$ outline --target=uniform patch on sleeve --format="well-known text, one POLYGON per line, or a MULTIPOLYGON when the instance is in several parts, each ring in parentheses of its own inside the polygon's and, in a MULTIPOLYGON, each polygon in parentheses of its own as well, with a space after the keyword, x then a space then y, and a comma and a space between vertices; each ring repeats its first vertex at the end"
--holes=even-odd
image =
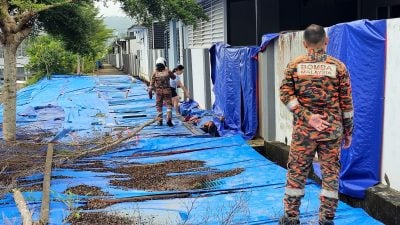
POLYGON ((336 65, 332 64, 324 63, 299 63, 297 67, 297 74, 300 76, 321 76, 336 77, 336 65))

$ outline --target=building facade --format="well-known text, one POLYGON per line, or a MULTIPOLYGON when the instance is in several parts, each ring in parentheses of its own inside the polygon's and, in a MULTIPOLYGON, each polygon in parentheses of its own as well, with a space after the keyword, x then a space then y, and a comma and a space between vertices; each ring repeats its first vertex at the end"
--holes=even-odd
MULTIPOLYGON (((25 68, 25 66, 29 63, 29 59, 27 55, 26 50, 27 47, 26 42, 22 42, 18 49, 17 50, 17 56, 16 60, 17 64, 17 79, 20 80, 25 80, 29 77, 30 73, 25 68)), ((4 73, 3 75, 4 67, 4 48, 0 43, 0 79, 3 80, 4 78, 4 73)))

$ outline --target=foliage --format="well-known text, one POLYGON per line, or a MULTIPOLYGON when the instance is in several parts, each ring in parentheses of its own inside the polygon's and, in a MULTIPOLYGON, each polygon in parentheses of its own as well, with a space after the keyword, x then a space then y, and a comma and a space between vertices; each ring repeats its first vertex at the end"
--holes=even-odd
POLYGON ((151 24, 154 20, 163 21, 168 21, 174 19, 178 20, 182 20, 185 24, 190 25, 194 25, 200 20, 207 20, 208 18, 205 14, 201 6, 197 2, 196 0, 120 0, 123 10, 140 23, 145 24, 151 24))
POLYGON ((106 48, 106 40, 111 37, 112 31, 105 26, 102 18, 97 16, 99 11, 94 7, 92 3, 72 3, 70 4, 64 5, 47 10, 39 14, 39 18, 40 24, 48 33, 57 37, 65 42, 66 49, 80 55, 95 57, 106 48))
POLYGON ((49 75, 53 73, 69 73, 73 72, 75 57, 71 52, 66 51, 62 42, 50 36, 45 35, 37 37, 34 40, 29 42, 27 50, 27 53, 29 57, 29 63, 27 66, 28 69, 36 74, 45 74, 49 75))

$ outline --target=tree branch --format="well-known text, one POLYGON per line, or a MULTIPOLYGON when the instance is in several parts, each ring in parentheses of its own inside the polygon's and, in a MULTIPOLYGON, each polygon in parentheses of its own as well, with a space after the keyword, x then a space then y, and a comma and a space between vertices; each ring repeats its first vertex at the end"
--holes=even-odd
POLYGON ((23 225, 32 225, 33 223, 31 214, 28 207, 22 194, 19 190, 15 189, 14 190, 14 200, 21 215, 23 221, 23 225))
POLYGON ((17 22, 18 24, 16 28, 15 32, 19 32, 23 30, 26 26, 29 21, 37 14, 31 11, 25 11, 24 13, 20 14, 17 18, 17 22))
POLYGON ((3 33, 5 33, 9 32, 9 27, 5 25, 7 24, 5 23, 9 23, 10 19, 11 19, 9 13, 8 14, 9 4, 7 0, 0 0, 0 27, 3 33))
POLYGON ((51 142, 48 146, 45 165, 44 176, 43 182, 42 197, 42 201, 40 217, 40 223, 43 224, 48 224, 49 218, 50 197, 50 192, 51 172, 52 168, 53 152, 53 145, 51 142))
POLYGON ((21 31, 17 33, 17 43, 19 44, 31 33, 32 29, 32 27, 27 27, 25 28, 21 31))
POLYGON ((1 32, 0 33, 0 43, 3 44, 4 44, 5 40, 4 34, 1 32))
POLYGON ((134 137, 143 129, 147 126, 148 126, 160 120, 160 119, 161 118, 157 117, 152 120, 145 123, 136 128, 133 132, 125 137, 120 138, 111 143, 106 145, 99 148, 95 148, 80 152, 74 155, 75 158, 79 158, 84 157, 91 154, 100 153, 108 150, 114 147, 115 147, 125 141, 130 139, 134 137))
POLYGON ((27 23, 35 16, 39 14, 39 13, 50 9, 56 7, 74 2, 74 0, 67 0, 61 3, 48 5, 44 6, 39 9, 35 10, 30 10, 26 11, 21 14, 20 14, 15 18, 18 23, 18 25, 15 31, 16 32, 18 32, 24 29, 25 28, 27 23))

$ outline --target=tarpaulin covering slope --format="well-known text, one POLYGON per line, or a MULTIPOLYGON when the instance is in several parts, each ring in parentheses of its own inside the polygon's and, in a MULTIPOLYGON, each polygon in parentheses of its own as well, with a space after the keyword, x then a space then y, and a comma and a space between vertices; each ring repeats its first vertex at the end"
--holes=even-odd
MULTIPOLYGON (((111 198, 115 199, 162 194, 187 194, 186 198, 176 198, 138 202, 127 202, 115 204, 95 211, 99 212, 116 213, 121 216, 135 217, 139 211, 142 217, 152 218, 153 224, 218 224, 276 224, 279 217, 283 213, 282 206, 286 171, 274 163, 266 159, 255 151, 238 135, 222 138, 188 137, 160 137, 167 133, 171 136, 189 133, 181 124, 176 121, 177 125, 173 128, 153 126, 147 128, 141 138, 103 155, 79 160, 71 165, 73 168, 54 169, 52 173, 51 188, 50 224, 62 224, 70 212, 70 206, 83 206, 90 196, 65 194, 67 188, 83 184, 100 188, 108 196, 92 196, 96 198, 111 198), (210 181, 206 180, 201 185, 189 190, 150 190, 120 187, 112 184, 112 180, 126 180, 127 176, 112 170, 124 166, 155 164, 172 160, 205 161, 203 168, 171 173, 167 176, 195 176, 236 169, 243 169, 238 174, 210 181), (104 165, 103 169, 98 167, 99 162, 104 165)), ((155 114, 154 101, 147 98, 144 84, 128 82, 130 78, 123 76, 113 77, 84 77, 84 79, 93 79, 96 83, 91 90, 96 90, 97 102, 87 102, 85 107, 80 108, 79 115, 90 116, 93 108, 101 107, 103 113, 112 114, 110 122, 97 125, 103 129, 110 129, 112 121, 117 126, 142 123, 149 119, 145 117, 123 117, 124 114, 137 115, 137 111, 144 111, 150 115, 155 114), (126 98, 126 86, 130 89, 130 94, 126 98), (105 102, 98 106, 97 101, 105 102)), ((306 187, 306 196, 303 201, 301 219, 308 224, 316 222, 318 215, 319 197, 320 187, 308 180, 306 187)), ((367 215, 363 210, 350 207, 340 202, 335 224, 342 225, 351 223, 371 225, 382 224, 367 215)), ((21 220, 11 194, 7 194, 0 202, 0 225, 10 221, 19 224, 21 220)), ((23 192, 35 219, 39 217, 41 196, 41 191, 23 192)), ((37 185, 44 177, 39 173, 23 179, 26 186, 37 185)), ((47 91, 41 91, 36 96, 36 105, 46 105, 48 100, 47 91)), ((56 84, 61 79, 81 80, 83 77, 59 77, 48 81, 42 81, 49 85, 56 84)), ((81 99, 91 98, 91 92, 79 92, 72 96, 81 99)), ((91 118, 76 124, 81 128, 86 126, 91 127, 91 118)), ((59 107, 63 108, 67 102, 59 102, 59 107)), ((58 92, 53 92, 53 96, 59 96, 58 92)), ((70 123, 72 129, 75 123, 70 123)), ((87 212, 82 209, 79 213, 87 212)))
MULTIPOLYGON (((83 138, 92 138, 103 135, 111 132, 112 128, 120 127, 134 126, 141 122, 145 119, 149 120, 157 116, 154 101, 149 99, 145 88, 138 80, 136 84, 132 83, 132 79, 127 76, 103 76, 99 77, 89 76, 69 76, 57 75, 52 77, 51 80, 43 79, 37 83, 19 91, 17 97, 17 125, 20 135, 25 134, 28 130, 31 133, 47 131, 53 134, 48 140, 53 139, 64 142, 77 141, 83 138)), ((183 126, 177 126, 174 130, 174 135, 190 135, 191 133, 183 126)), ((162 132, 172 129, 167 127, 159 127, 159 133, 171 133, 169 132, 162 132)), ((3 120, 1 104, 0 109, 0 123, 3 120)), ((173 121, 178 125, 183 125, 178 119, 173 121)), ((147 134, 146 128, 142 134, 147 134)))
POLYGON ((350 74, 353 93, 353 99, 355 111, 353 142, 349 150, 342 151, 341 156, 341 161, 342 167, 340 181, 340 192, 355 197, 363 198, 366 189, 378 183, 380 178, 381 152, 383 119, 384 93, 386 20, 376 21, 361 20, 355 22, 340 24, 328 28, 328 35, 330 39, 327 51, 329 54, 343 61, 346 65, 350 74))
MULTIPOLYGON (((156 224, 181 224, 185 221, 189 224, 224 224, 223 221, 229 218, 229 224, 277 224, 279 216, 283 213, 282 200, 284 194, 285 170, 263 157, 255 151, 239 136, 233 136, 222 138, 155 138, 143 139, 135 146, 119 149, 104 155, 83 160, 76 164, 85 165, 88 171, 72 169, 57 169, 51 174, 54 178, 51 184, 52 196, 50 224, 60 224, 69 213, 68 208, 62 204, 72 197, 64 193, 67 188, 75 185, 82 184, 99 187, 115 199, 160 194, 176 194, 189 193, 187 198, 118 203, 97 211, 113 212, 125 216, 131 216, 139 210, 143 217, 151 216, 156 224), (95 172, 95 168, 90 166, 90 162, 95 162, 101 160, 109 169, 121 165, 127 166, 133 164, 151 164, 173 160, 199 160, 207 162, 204 166, 212 170, 224 171, 235 168, 243 168, 243 172, 237 175, 210 182, 196 189, 184 191, 150 191, 121 188, 111 185, 110 181, 117 175, 109 172, 95 172), (156 153, 164 153, 164 156, 150 156, 134 157, 140 153, 156 153), (175 153, 181 151, 180 155, 175 153), (174 153, 169 155, 165 153, 174 153)), ((319 195, 320 187, 309 181, 306 187, 306 196, 303 201, 301 219, 307 224, 314 224, 318 217, 319 195)), ((381 224, 367 215, 363 210, 353 208, 343 203, 339 203, 335 224, 344 225, 349 223, 370 225, 381 224)), ((11 195, 7 195, 5 199, 0 200, 0 211, 4 214, 3 218, 10 218, 19 223, 20 219, 11 195)), ((29 201, 29 206, 37 219, 39 211, 41 192, 25 192, 25 196, 29 201)), ((87 201, 88 196, 72 196, 73 200, 78 207, 87 201)), ((34 184, 42 175, 36 175, 26 178, 34 184)), ((201 173, 194 170, 188 174, 195 175, 201 173)), ((184 173, 176 173, 169 176, 182 176, 184 173)), ((96 196, 109 198, 110 196, 96 196)), ((5 221, 0 219, 0 223, 5 221)))
POLYGON ((223 115, 226 120, 222 123, 216 119, 215 122, 221 135, 237 134, 241 134, 244 138, 249 139, 253 138, 256 133, 258 126, 257 90, 257 61, 252 58, 258 51, 259 47, 248 47, 234 48, 224 44, 216 44, 210 49, 211 59, 211 76, 214 86, 213 91, 215 95, 215 101, 213 107, 213 111, 217 114, 223 115))

